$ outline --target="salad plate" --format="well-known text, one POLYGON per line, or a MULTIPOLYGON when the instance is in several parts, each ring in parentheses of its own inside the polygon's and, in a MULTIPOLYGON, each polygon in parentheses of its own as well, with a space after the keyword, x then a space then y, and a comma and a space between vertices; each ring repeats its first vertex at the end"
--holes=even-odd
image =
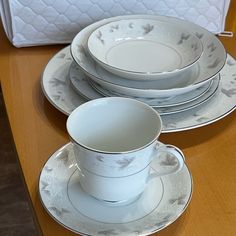
MULTIPOLYGON (((191 200, 192 192, 192 176, 185 164, 181 171, 175 174, 154 178, 148 182, 145 190, 139 198, 128 205, 120 206, 113 206, 107 205, 84 192, 80 186, 79 181, 79 170, 75 160, 72 143, 68 143, 51 155, 43 167, 39 179, 39 193, 42 204, 50 216, 56 221, 64 227, 76 233, 83 235, 99 235, 103 236, 110 235, 118 235, 122 236, 131 235, 148 235, 163 229, 172 223, 180 217, 186 209, 191 200)), ((151 165, 151 172, 155 173, 155 169, 157 165, 154 161, 151 165)))
MULTIPOLYGON (((161 108, 157 103, 156 105, 155 100, 151 100, 151 101, 141 99, 133 97, 131 98, 139 100, 143 102, 144 102, 153 107, 157 110, 160 115, 165 115, 177 113, 185 111, 201 105, 206 102, 213 97, 217 90, 219 85, 220 79, 220 75, 218 78, 214 79, 212 85, 208 91, 203 95, 200 97, 199 98, 187 103, 179 105, 166 107, 161 106, 161 108)), ((103 88, 99 85, 94 83, 95 82, 90 82, 92 89, 98 91, 98 93, 103 95, 104 96, 118 96, 103 88)))
POLYGON ((139 18, 137 19, 122 19, 113 21, 98 27, 89 36, 87 44, 89 54, 100 66, 114 74, 125 78, 137 80, 149 80, 164 79, 169 82, 170 77, 175 76, 180 73, 182 73, 195 63, 199 59, 202 54, 203 48, 201 40, 195 35, 171 22, 167 22, 150 19, 139 18))
POLYGON ((207 92, 210 88, 212 86, 213 80, 210 81, 204 85, 190 92, 184 94, 171 97, 163 97, 157 98, 149 97, 151 98, 140 97, 137 95, 133 96, 116 92, 112 90, 108 90, 105 86, 105 88, 100 84, 98 84, 93 80, 87 76, 82 71, 77 65, 75 62, 72 62, 70 68, 69 72, 69 76, 71 83, 73 87, 80 95, 84 97, 88 100, 97 98, 99 95, 95 92, 97 91, 91 91, 91 90, 88 85, 88 81, 91 84, 97 84, 97 87, 101 87, 101 93, 106 96, 120 96, 134 98, 146 103, 154 107, 168 107, 180 105, 193 101, 199 98, 207 92), (81 87, 86 86, 85 90, 81 87), (87 95, 87 97, 85 93, 89 93, 87 95))
MULTIPOLYGON (((74 68, 73 63, 72 65, 69 72, 69 78, 73 87, 80 95, 89 100, 96 99, 106 96, 122 96, 124 95, 115 94, 110 91, 103 88, 100 85, 96 84, 88 79, 86 75, 80 70, 72 69, 74 68)), ((172 114, 185 111, 191 109, 200 105, 209 100, 216 92, 218 88, 220 80, 220 76, 219 74, 217 79, 212 80, 212 84, 207 92, 205 93, 197 99, 194 100, 180 105, 172 106, 160 106, 159 103, 160 99, 147 99, 135 97, 128 97, 131 98, 136 99, 145 103, 153 107, 157 110, 160 115, 165 115, 172 114)))
MULTIPOLYGON (((224 65, 226 58, 226 53, 224 47, 217 37, 216 37, 208 31, 199 26, 192 23, 171 17, 148 15, 133 15, 131 16, 122 16, 105 19, 90 25, 79 32, 72 41, 71 48, 72 56, 80 68, 91 78, 95 80, 105 82, 103 86, 108 85, 117 85, 120 87, 114 86, 112 90, 117 91, 114 89, 125 89, 127 90, 125 94, 128 94, 127 91, 133 92, 133 89, 140 90, 135 92, 139 92, 138 96, 142 97, 145 92, 145 97, 150 96, 150 97, 161 96, 173 96, 194 90, 198 87, 209 81, 216 75, 217 75, 224 65), (155 20, 166 22, 173 23, 178 27, 181 27, 189 31, 200 39, 203 45, 203 54, 191 69, 187 70, 187 73, 194 73, 190 76, 189 74, 184 78, 178 80, 174 78, 167 84, 165 80, 147 81, 145 79, 145 83, 140 84, 141 81, 130 81, 107 71, 102 68, 93 60, 87 50, 87 40, 91 33, 100 26, 118 20, 130 20, 137 19, 139 18, 155 20), (179 81, 185 81, 179 84, 175 82, 179 81), (100 76, 102 72, 104 76, 100 76), (162 92, 163 89, 167 90, 162 92), (98 68, 100 72, 97 72, 98 68), (133 88, 130 91, 129 88, 133 88)), ((184 73, 180 76, 185 76, 184 73)), ((128 95, 134 95, 133 93, 128 95)))
MULTIPOLYGON (((211 124, 223 118, 231 113, 235 110, 236 106, 236 61, 229 54, 227 57, 227 62, 221 72, 221 78, 218 90, 217 90, 215 95, 207 102, 195 108, 180 113, 162 116, 163 126, 162 133, 177 132, 196 128, 211 124)), ((43 92, 50 103, 64 114, 68 115, 77 107, 87 101, 83 97, 77 94, 72 87, 70 83, 68 74, 70 66, 73 61, 70 52, 70 46, 67 46, 52 57, 45 67, 41 79, 41 85, 43 92)))

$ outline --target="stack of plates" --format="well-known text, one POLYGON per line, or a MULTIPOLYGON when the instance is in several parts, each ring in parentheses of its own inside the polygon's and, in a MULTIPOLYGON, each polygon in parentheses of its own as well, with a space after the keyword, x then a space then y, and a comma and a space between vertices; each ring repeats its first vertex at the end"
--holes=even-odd
POLYGON ((235 109, 235 100, 231 99, 235 95, 234 82, 234 72, 228 70, 233 68, 232 64, 233 59, 228 56, 229 63, 225 64, 227 56, 224 46, 212 33, 193 23, 171 17, 152 15, 129 15, 105 19, 94 23, 86 27, 77 34, 70 45, 53 57, 46 67, 42 77, 42 87, 46 96, 53 105, 68 116, 77 106, 86 101, 106 96, 119 96, 132 98, 142 101, 155 108, 162 116, 164 128, 162 132, 173 132, 195 128, 208 124, 220 119, 235 109), (218 108, 214 105, 218 99, 222 103, 218 108))
POLYGON ((155 107, 161 115, 171 114, 191 109, 202 104, 212 97, 217 90, 219 83, 220 77, 219 73, 225 63, 226 55, 225 49, 218 39, 209 32, 199 33, 200 26, 174 18, 159 16, 141 16, 126 16, 108 19, 97 22, 85 28, 76 35, 71 45, 71 53, 75 62, 70 69, 70 76, 71 82, 76 91, 87 99, 95 99, 104 96, 120 96, 134 98, 144 102, 151 106, 155 107), (86 90, 84 87, 86 83, 86 90))

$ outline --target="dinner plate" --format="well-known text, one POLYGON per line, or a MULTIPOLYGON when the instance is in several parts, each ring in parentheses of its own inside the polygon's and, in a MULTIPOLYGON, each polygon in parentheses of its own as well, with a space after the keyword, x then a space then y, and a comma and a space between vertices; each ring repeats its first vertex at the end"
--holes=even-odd
POLYGON ((200 57, 203 51, 203 47, 200 39, 193 34, 171 22, 166 22, 149 19, 140 18, 136 19, 124 19, 113 21, 98 27, 89 36, 87 44, 88 51, 95 61, 105 69, 112 73, 125 78, 137 80, 147 80, 164 79, 169 82, 170 77, 183 72, 195 63, 200 57))
POLYGON ((121 92, 114 89, 126 89, 126 95, 128 91, 133 94, 128 94, 133 96, 134 95, 133 90, 139 88, 139 91, 134 92, 139 92, 138 96, 142 98, 144 92, 146 97, 151 96, 149 97, 162 96, 173 96, 191 91, 202 85, 213 78, 221 70, 225 63, 226 57, 226 52, 221 42, 213 34, 199 26, 190 22, 171 17, 151 15, 130 15, 128 16, 122 16, 105 19, 90 25, 79 32, 72 41, 71 48, 71 52, 74 59, 82 70, 90 77, 95 80, 102 81, 104 82, 103 88, 108 85, 118 85, 118 87, 114 86, 113 91, 121 92), (174 79, 166 83, 162 80, 152 81, 145 81, 145 83, 140 84, 141 81, 132 81, 132 83, 127 83, 128 80, 108 72, 100 67, 91 57, 87 51, 87 40, 92 31, 100 26, 116 20, 133 19, 139 19, 137 18, 149 19, 173 23, 178 27, 182 27, 194 34, 200 39, 203 45, 203 53, 196 66, 194 66, 192 70, 186 72, 191 73, 186 76, 184 72, 183 74, 184 78, 179 79, 184 82, 180 84, 176 83, 177 79, 174 79), (103 75, 108 75, 105 77, 100 75, 102 70, 103 75), (100 73, 96 72, 99 67, 100 73), (164 89, 167 91, 162 91, 164 89))
MULTIPOLYGON (((221 119, 235 110, 236 106, 236 82, 235 78, 236 72, 236 62, 229 54, 227 57, 227 62, 221 72, 221 79, 219 88, 214 97, 202 105, 184 112, 175 114, 162 116, 163 126, 162 132, 164 133, 184 131, 208 125, 221 119)), ((77 94, 72 88, 68 77, 68 73, 72 60, 70 52, 70 46, 67 46, 52 57, 45 67, 45 68, 42 74, 41 85, 43 92, 50 103, 56 108, 68 116, 77 106, 87 101, 77 94)))
MULTIPOLYGON (((66 228, 76 233, 83 235, 99 235, 103 236, 110 235, 117 235, 121 236, 134 235, 148 235, 163 229, 172 223, 183 214, 191 200, 192 192, 192 177, 186 165, 184 165, 183 169, 178 173, 161 177, 157 177, 148 182, 145 190, 139 198, 130 204, 123 206, 113 206, 107 205, 84 192, 80 186, 79 181, 79 171, 75 160, 72 143, 68 143, 53 154, 49 158, 43 167, 39 179, 39 193, 42 204, 48 213, 53 219, 66 228)), ((151 172, 155 173, 157 165, 154 160, 151 165, 151 172)))
MULTIPOLYGON (((204 85, 190 92, 184 94, 171 97, 152 98, 139 97, 138 95, 132 96, 125 94, 123 94, 104 88, 99 84, 96 86, 101 88, 101 89, 100 93, 104 95, 105 96, 120 96, 134 98, 146 103, 154 107, 168 107, 180 105, 193 101, 199 98, 207 92, 210 88, 213 82, 213 80, 210 81, 204 85)), ((90 87, 87 82, 87 81, 92 83, 91 84, 97 83, 96 82, 92 80, 82 72, 82 71, 77 65, 75 62, 72 62, 70 68, 69 72, 69 76, 71 83, 73 87, 76 91, 77 92, 86 99, 88 100, 97 98, 99 95, 93 89, 93 91, 88 87, 90 87)))
MULTIPOLYGON (((165 115, 177 113, 185 111, 201 105, 205 102, 207 102, 216 92, 218 88, 220 80, 220 75, 217 76, 219 77, 214 79, 212 84, 207 92, 201 96, 199 98, 187 103, 180 105, 165 107, 166 106, 159 107, 159 104, 157 100, 139 98, 135 97, 131 98, 136 99, 146 103, 156 109, 160 115, 165 115)), ((91 81, 89 81, 85 75, 77 70, 77 73, 73 75, 69 72, 70 76, 69 77, 72 84, 72 85, 77 92, 84 97, 89 100, 100 98, 106 96, 118 96, 120 95, 115 94, 110 91, 103 88, 99 85, 91 81)))

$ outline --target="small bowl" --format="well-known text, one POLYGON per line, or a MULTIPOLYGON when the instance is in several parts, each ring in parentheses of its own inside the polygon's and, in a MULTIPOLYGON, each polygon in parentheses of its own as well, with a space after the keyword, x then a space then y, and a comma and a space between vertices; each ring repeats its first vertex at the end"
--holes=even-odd
POLYGON ((114 74, 128 79, 139 80, 144 80, 149 79, 153 80, 169 78, 183 72, 196 63, 201 56, 203 51, 203 46, 201 41, 199 38, 182 28, 178 27, 174 24, 156 20, 148 19, 126 19, 112 22, 101 26, 94 30, 90 35, 87 42, 88 50, 93 59, 105 69, 114 74))

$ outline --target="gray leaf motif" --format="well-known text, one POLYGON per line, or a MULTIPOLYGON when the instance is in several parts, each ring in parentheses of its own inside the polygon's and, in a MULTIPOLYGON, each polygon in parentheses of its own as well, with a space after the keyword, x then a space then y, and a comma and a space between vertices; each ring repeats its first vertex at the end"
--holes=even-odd
POLYGON ((69 158, 69 151, 65 149, 66 150, 64 150, 57 155, 56 157, 58 160, 63 162, 65 166, 66 165, 67 165, 69 158))
POLYGON ((154 25, 150 25, 149 23, 147 24, 143 26, 142 25, 143 31, 144 29, 143 35, 145 35, 149 33, 154 29, 154 25))
POLYGON ((102 155, 98 155, 97 157, 96 155, 96 159, 100 162, 104 162, 104 157, 102 155))
POLYGON ((199 33, 197 31, 195 35, 200 39, 203 37, 203 33, 199 33))
POLYGON ((56 78, 50 78, 52 79, 48 82, 53 85, 52 86, 52 87, 56 87, 60 85, 65 86, 66 84, 66 82, 64 81, 62 81, 56 78))
POLYGON ((208 65, 207 68, 211 69, 217 67, 218 65, 218 64, 222 61, 218 58, 217 57, 213 63, 208 65))
POLYGON ((119 235, 119 233, 114 230, 116 229, 108 229, 110 230, 106 230, 97 232, 99 236, 100 235, 108 236, 113 235, 119 235))
POLYGON ((203 117, 199 117, 198 119, 195 120, 199 123, 201 123, 206 121, 210 119, 209 118, 205 116, 201 116, 203 117))
POLYGON ((177 123, 175 122, 168 122, 165 126, 165 128, 176 128, 177 127, 177 123))
POLYGON ((45 181, 41 181, 42 186, 41 191, 45 192, 46 194, 50 195, 50 192, 47 188, 49 184, 45 181))
POLYGON ((65 58, 66 54, 64 53, 60 53, 57 57, 57 58, 61 58, 61 59, 65 58))
POLYGON ((131 22, 132 23, 129 23, 128 27, 132 29, 134 26, 135 25, 131 22))
POLYGON ((191 46, 195 52, 198 48, 198 44, 196 43, 194 44, 191 45, 191 46))
POLYGON ((160 220, 155 224, 158 228, 159 227, 162 226, 170 222, 170 219, 172 215, 171 214, 167 214, 167 215, 160 219, 159 217, 160 220))
POLYGON ((226 95, 226 96, 230 98, 234 95, 236 94, 236 89, 235 88, 231 89, 226 89, 222 88, 221 91, 222 93, 226 95))
POLYGON ((45 169, 46 172, 50 172, 54 169, 46 165, 44 169, 45 169))
POLYGON ((179 197, 170 199, 169 202, 171 204, 177 203, 179 205, 184 205, 185 203, 186 194, 184 194, 180 196, 179 197))
POLYGON ((216 51, 214 50, 217 48, 214 44, 213 42, 208 45, 207 46, 208 49, 210 49, 210 52, 216 51))
POLYGON ((170 154, 166 154, 166 159, 160 162, 161 165, 164 166, 174 166, 178 163, 174 157, 170 154))
POLYGON ((97 40, 101 40, 100 41, 103 45, 105 43, 103 39, 102 38, 102 32, 99 30, 97 35, 95 36, 99 39, 97 40))
MULTIPOLYGON (((64 97, 60 94, 56 94, 52 95, 54 100, 58 102, 59 101, 64 101, 64 97)), ((59 92, 58 91, 58 93, 59 93, 59 92)))
POLYGON ((114 32, 114 31, 119 29, 119 25, 112 25, 110 28, 110 32, 114 32))
POLYGON ((59 101, 61 97, 60 95, 53 95, 53 99, 56 101, 59 101))
POLYGON ((229 59, 230 60, 227 60, 226 64, 227 62, 227 65, 231 66, 235 65, 235 63, 229 59))
POLYGON ((183 40, 188 40, 188 39, 190 36, 190 34, 188 34, 182 33, 181 36, 180 40, 176 43, 179 44, 181 44, 185 41, 183 40))
POLYGON ((84 47, 81 45, 77 45, 77 49, 79 53, 85 55, 86 54, 85 51, 84 47))
POLYGON ((132 158, 125 158, 121 160, 119 160, 116 162, 119 166, 119 169, 124 169, 128 166, 129 166, 131 162, 136 158, 134 157, 130 157, 132 158))
POLYGON ((55 213, 58 217, 62 217, 65 213, 69 213, 70 211, 64 208, 61 208, 61 210, 57 209, 59 208, 53 207, 49 207, 48 209, 54 212, 55 212, 55 213))

